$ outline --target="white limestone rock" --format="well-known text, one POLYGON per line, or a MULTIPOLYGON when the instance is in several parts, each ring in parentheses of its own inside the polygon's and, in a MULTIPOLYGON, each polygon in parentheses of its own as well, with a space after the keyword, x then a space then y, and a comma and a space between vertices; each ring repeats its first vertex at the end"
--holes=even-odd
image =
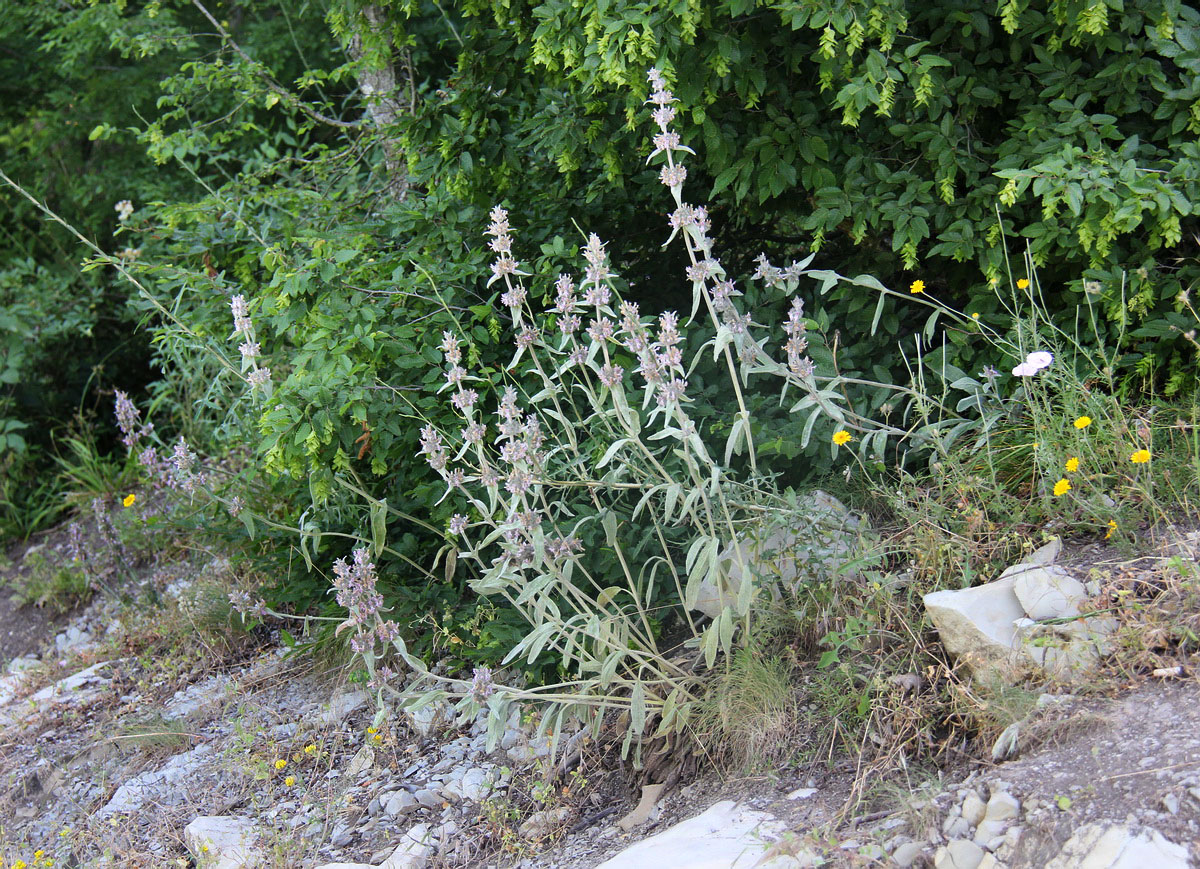
POLYGON ((1080 612, 1080 606, 1088 599, 1087 591, 1083 584, 1061 568, 1052 566, 1046 567, 1034 566, 1015 574, 1014 593, 1028 616, 1036 620, 1068 618, 1078 616, 1080 612))
POLYGON ((199 865, 209 869, 248 869, 259 866, 263 861, 263 854, 255 845, 258 833, 255 825, 249 818, 236 816, 203 816, 193 820, 184 830, 185 844, 199 865))
POLYGON ((925 607, 947 651, 974 669, 998 666, 1012 670, 1019 670, 1023 663, 1015 624, 1027 616, 1014 592, 1015 578, 1010 577, 968 589, 937 591, 924 596, 925 607))
POLYGON ((732 801, 722 801, 714 805, 702 814, 677 824, 658 834, 635 844, 600 865, 597 869, 747 869, 757 865, 785 830, 786 825, 769 814, 751 810, 732 801))
POLYGON ((1136 832, 1128 826, 1106 826, 1099 824, 1088 824, 1076 830, 1057 856, 1047 864, 1046 869, 1152 869, 1186 869, 1189 865, 1189 853, 1186 847, 1170 842, 1152 828, 1136 832))
POLYGON ((117 813, 137 811, 150 802, 160 805, 173 806, 182 804, 187 798, 196 773, 209 762, 214 752, 212 746, 202 745, 190 751, 172 757, 159 769, 143 773, 129 780, 120 786, 106 805, 97 812, 97 817, 105 817, 117 813))

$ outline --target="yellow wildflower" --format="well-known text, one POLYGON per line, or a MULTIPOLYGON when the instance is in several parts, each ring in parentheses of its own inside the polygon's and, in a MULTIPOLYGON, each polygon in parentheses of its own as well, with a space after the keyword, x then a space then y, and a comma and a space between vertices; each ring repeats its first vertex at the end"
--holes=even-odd
POLYGON ((1029 287, 1030 283, 1028 279, 1021 278, 1017 282, 1017 288, 1023 290, 1029 287))
POLYGON ((128 508, 134 504, 136 500, 136 494, 130 493, 124 498, 122 502, 124 507, 128 508))
POLYGON ((287 759, 279 759, 275 761, 274 765, 277 770, 281 770, 286 767, 287 763, 287 759))
POLYGON ((1079 467, 1079 459, 1076 457, 1072 457, 1067 460, 1065 467, 1067 472, 1073 473, 1077 471, 1079 467))
POLYGON ((1061 496, 1073 488, 1067 479, 1063 478, 1058 481, 1054 486, 1053 492, 1055 496, 1061 496))
POLYGON ((316 748, 315 744, 310 744, 304 747, 304 753, 308 754, 312 754, 316 752, 317 748, 316 748))
POLYGON ((1074 428, 1081 430, 1091 425, 1092 419, 1085 415, 1077 418, 1074 422, 1074 428))
POLYGON ((833 443, 840 446, 844 445, 854 439, 847 430, 839 430, 833 435, 832 440, 833 443))
POLYGON ((1116 521, 1110 519, 1108 523, 1108 529, 1105 535, 1105 539, 1109 539, 1117 529, 1118 525, 1116 521))
POLYGON ((911 283, 909 290, 913 294, 919 294, 925 292, 925 283, 919 279, 911 283))
POLYGON ((366 730, 368 735, 373 735, 377 733, 377 729, 373 726, 369 726, 366 730))
POLYGON ((1141 464, 1149 462, 1151 457, 1150 451, 1146 449, 1140 449, 1130 455, 1130 462, 1137 464, 1141 464))
POLYGON ((287 776, 284 782, 285 786, 291 787, 295 784, 295 780, 294 776, 287 776))
POLYGON ((977 320, 980 318, 980 314, 977 312, 975 312, 971 314, 972 319, 977 320))

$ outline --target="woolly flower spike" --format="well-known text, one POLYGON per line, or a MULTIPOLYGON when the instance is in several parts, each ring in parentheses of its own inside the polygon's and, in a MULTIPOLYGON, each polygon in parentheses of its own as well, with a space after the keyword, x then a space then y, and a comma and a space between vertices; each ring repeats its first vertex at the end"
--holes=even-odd
MULTIPOLYGON (((509 275, 522 274, 517 268, 518 263, 510 255, 512 239, 509 233, 510 227, 508 219, 508 212, 500 206, 495 206, 490 213, 490 223, 485 233, 493 238, 489 245, 493 251, 497 252, 498 256, 491 266, 492 276, 488 282, 488 287, 497 280, 509 275)), ((519 301, 510 296, 509 302, 519 301)), ((511 307, 517 307, 514 303, 511 307)))
POLYGON ((555 282, 556 296, 556 301, 553 312, 564 315, 571 313, 577 304, 574 283, 570 276, 566 274, 560 274, 555 282))
POLYGON ((248 337, 252 335, 252 325, 249 318, 247 304, 244 296, 239 294, 234 296, 231 300, 230 305, 232 314, 234 319, 235 335, 241 334, 248 337))
POLYGON ((915 294, 919 294, 924 293, 926 285, 923 280, 918 279, 918 280, 913 281, 909 288, 910 293, 915 294))
POLYGON ((670 187, 681 187, 685 181, 687 176, 686 168, 682 165, 677 164, 672 166, 664 166, 660 172, 660 182, 664 185, 670 187))
POLYGON ((467 517, 461 514, 454 514, 449 521, 449 532, 456 535, 460 535, 466 530, 468 523, 467 517))
POLYGON ((115 410, 118 426, 123 434, 122 442, 131 453, 142 437, 150 434, 153 429, 153 424, 141 425, 140 412, 125 392, 115 390, 115 410))
POLYGON ((1140 449, 1130 455, 1130 461, 1135 464, 1141 464, 1148 463, 1151 458, 1151 454, 1149 450, 1145 449, 1140 449))
POLYGON ((844 445, 854 439, 847 430, 839 430, 833 435, 832 440, 833 443, 840 446, 844 445))
POLYGON ((1012 375, 1017 376, 1026 377, 1034 375, 1051 364, 1053 360, 1053 354, 1043 351, 1037 351, 1027 355, 1026 360, 1012 369, 1012 375))
POLYGON ((353 550, 351 562, 339 558, 333 565, 333 584, 338 604, 349 610, 348 624, 360 625, 365 623, 380 610, 384 602, 376 589, 375 567, 369 559, 369 551, 361 548, 353 550))
POLYGON ((473 675, 471 693, 474 700, 479 704, 483 704, 494 691, 493 675, 491 670, 485 666, 474 668, 473 675))
POLYGON ((647 102, 653 104, 657 107, 652 114, 653 120, 663 133, 667 133, 669 126, 675 117, 676 111, 672 104, 678 101, 666 87, 666 83, 658 69, 652 67, 646 75, 653 90, 647 102))
POLYGON ((1056 497, 1064 494, 1072 489, 1070 482, 1067 479, 1063 478, 1056 482, 1053 489, 1053 493, 1056 497))
POLYGON ((623 372, 622 366, 606 364, 601 369, 599 373, 599 378, 602 384, 610 388, 615 388, 622 382, 623 372))
POLYGON ((1077 418, 1073 423, 1075 428, 1080 430, 1084 429, 1090 425, 1093 420, 1089 417, 1085 415, 1077 418))
POLYGON ((443 352, 446 361, 452 365, 457 365, 461 360, 461 351, 459 347, 459 342, 455 335, 449 331, 443 331, 443 340, 439 347, 443 352))

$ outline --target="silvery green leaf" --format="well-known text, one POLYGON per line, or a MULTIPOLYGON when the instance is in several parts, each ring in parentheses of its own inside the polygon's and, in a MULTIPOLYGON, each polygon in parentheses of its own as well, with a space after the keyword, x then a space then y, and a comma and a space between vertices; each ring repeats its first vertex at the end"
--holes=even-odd
POLYGON ((641 734, 645 731, 646 713, 646 704, 645 691, 642 680, 638 677, 634 682, 631 698, 631 727, 635 733, 641 734))
POLYGON ((598 680, 601 687, 608 687, 612 682, 615 677, 618 668, 622 660, 625 656, 625 650, 618 649, 609 653, 604 662, 599 673, 598 680))
POLYGON ((745 417, 739 414, 732 427, 726 443, 725 458, 725 464, 729 465, 734 454, 740 455, 743 451, 740 447, 746 422, 745 417))
POLYGON ((706 668, 711 669, 714 665, 718 649, 719 638, 716 623, 713 623, 705 630, 703 638, 702 649, 706 668))
POLYGON ((606 537, 606 541, 609 546, 615 545, 617 541, 617 517, 614 511, 610 510, 606 510, 602 515, 601 520, 606 537))
POLYGON ((371 503, 370 510, 370 524, 372 532, 372 549, 377 558, 386 545, 386 517, 387 513, 386 500, 379 500, 371 503))
MULTIPOLYGON (((733 613, 730 607, 726 606, 719 615, 718 622, 718 633, 722 652, 728 657, 731 651, 734 627, 733 613)), ((751 584, 747 582, 746 585, 751 584)))

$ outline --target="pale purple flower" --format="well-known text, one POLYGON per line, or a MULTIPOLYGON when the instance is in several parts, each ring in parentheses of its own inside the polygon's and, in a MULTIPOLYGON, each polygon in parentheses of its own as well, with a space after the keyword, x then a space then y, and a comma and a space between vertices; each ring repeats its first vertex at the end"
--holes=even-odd
POLYGON ((460 411, 465 413, 474 406, 478 399, 478 394, 476 390, 472 389, 462 389, 455 393, 452 399, 452 404, 460 411))
POLYGON ((702 283, 719 272, 720 265, 718 261, 710 258, 702 260, 694 265, 687 267, 686 272, 689 279, 696 283, 702 283))
POLYGON ((656 134, 653 138, 654 149, 650 156, 652 158, 660 153, 674 151, 680 149, 680 138, 679 134, 673 131, 666 131, 656 134))
POLYGON ((271 370, 266 367, 259 367, 252 371, 246 378, 252 387, 264 387, 271 382, 271 370))
POLYGON ((462 535, 468 526, 468 520, 466 516, 456 513, 451 518, 448 525, 450 533, 456 535, 462 535))
POLYGON ((347 621, 353 625, 366 624, 381 608, 383 604, 382 597, 376 589, 375 567, 369 558, 368 549, 360 548, 353 551, 351 560, 339 559, 333 563, 333 584, 338 604, 349 610, 350 614, 347 621))
POLYGON ((255 359, 261 355, 261 348, 259 343, 247 340, 239 346, 239 350, 243 358, 249 360, 255 359))
POLYGON ((561 314, 570 313, 576 305, 575 290, 573 281, 568 274, 560 274, 555 282, 556 293, 555 312, 561 314))
POLYGON ((491 268, 493 275, 493 280, 515 273, 517 268, 517 262, 510 257, 502 256, 492 263, 491 268))
POLYGON ((683 399, 687 384, 685 379, 675 378, 668 382, 664 381, 659 388, 656 397, 659 406, 666 406, 668 403, 681 401, 683 399))
POLYGON ((461 360, 461 352, 458 339, 450 331, 444 331, 442 344, 438 346, 443 351, 446 361, 452 365, 457 365, 461 360))
POLYGON ((395 622, 391 620, 383 620, 377 624, 375 631, 377 637, 380 642, 385 645, 389 644, 399 636, 400 632, 400 626, 395 622))
POLYGON ((546 555, 552 560, 575 557, 582 553, 583 549, 582 541, 575 537, 559 538, 547 538, 545 545, 546 555))
POLYGON ((494 691, 493 673, 487 666, 473 668, 473 674, 471 692, 472 698, 480 705, 484 704, 494 691))
POLYGON ((507 307, 513 310, 520 308, 527 298, 527 293, 524 287, 519 284, 508 291, 502 294, 500 298, 501 303, 507 307))
POLYGON ((464 442, 474 445, 478 445, 482 443, 486 433, 486 426, 478 422, 472 422, 461 430, 460 436, 464 442))
POLYGON ((587 333, 593 342, 600 343, 612 338, 614 331, 613 321, 606 317, 601 317, 592 321, 587 329, 587 333))
POLYGON ((667 311, 659 316, 659 325, 657 339, 658 343, 665 347, 673 346, 679 343, 681 339, 678 329, 678 316, 676 312, 672 311, 667 311))
POLYGON ((574 314, 569 314, 559 317, 558 324, 561 332, 565 337, 578 331, 581 324, 580 317, 574 314))
POLYGON ((245 507, 245 503, 243 499, 240 495, 234 495, 231 499, 227 509, 230 516, 236 519, 245 507))
POLYGON ((431 425, 427 425, 421 429, 421 448, 418 453, 426 455, 428 464, 435 470, 440 471, 444 469, 447 461, 444 447, 440 433, 431 425))
POLYGON ((601 367, 599 374, 599 378, 602 384, 610 388, 614 388, 621 384, 624 371, 622 367, 618 365, 607 364, 601 367))
POLYGON ((517 406, 517 394, 515 390, 512 386, 505 386, 497 412, 501 419, 508 420, 519 419, 520 412, 517 406))
POLYGON ((527 349, 533 346, 537 338, 537 332, 532 328, 527 326, 522 328, 516 337, 515 342, 519 349, 527 349))
POLYGON ((483 463, 480 469, 479 480, 480 484, 488 488, 494 487, 499 484, 501 477, 496 469, 487 463, 483 463))
POLYGON ((530 488, 533 482, 532 478, 528 471, 522 468, 514 468, 510 473, 505 483, 505 488, 509 493, 519 496, 525 494, 530 488))
POLYGON ((660 182, 664 185, 670 187, 676 187, 680 186, 685 182, 687 175, 686 169, 682 164, 664 166, 660 171, 660 182))
POLYGON ((115 410, 118 426, 123 435, 122 442, 129 452, 133 451, 141 438, 150 434, 154 427, 149 424, 142 426, 140 416, 140 411, 129 398, 127 394, 119 390, 115 390, 115 410))

